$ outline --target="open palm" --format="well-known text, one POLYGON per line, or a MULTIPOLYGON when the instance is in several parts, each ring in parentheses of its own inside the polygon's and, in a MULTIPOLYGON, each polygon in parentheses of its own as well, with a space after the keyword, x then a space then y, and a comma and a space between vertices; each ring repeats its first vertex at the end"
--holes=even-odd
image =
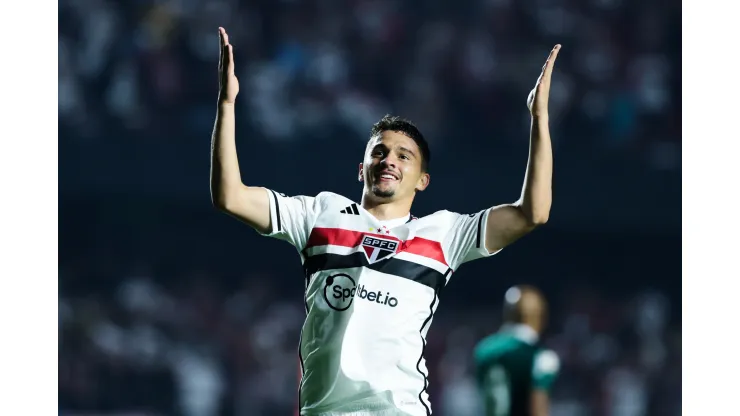
POLYGON ((542 117, 548 115, 548 104, 552 73, 555 61, 558 55, 561 45, 557 44, 552 50, 542 68, 542 71, 533 90, 529 94, 527 104, 532 116, 542 117))
POLYGON ((229 43, 228 35, 223 27, 219 27, 220 54, 218 70, 219 72, 219 103, 233 104, 239 91, 239 83, 234 70, 233 46, 229 43))

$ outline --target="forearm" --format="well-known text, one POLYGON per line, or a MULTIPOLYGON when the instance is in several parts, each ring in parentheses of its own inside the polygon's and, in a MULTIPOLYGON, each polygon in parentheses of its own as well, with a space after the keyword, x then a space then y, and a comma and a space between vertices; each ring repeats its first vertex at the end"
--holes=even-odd
POLYGON ((242 186, 241 178, 235 141, 235 113, 233 104, 225 104, 219 103, 215 124, 212 136, 211 161, 211 197, 214 204, 222 207, 226 205, 230 193, 242 186))
POLYGON ((529 156, 525 178, 519 205, 523 213, 532 224, 542 224, 548 221, 552 201, 552 174, 553 164, 552 147, 549 130, 549 121, 547 116, 533 116, 531 126, 529 156))

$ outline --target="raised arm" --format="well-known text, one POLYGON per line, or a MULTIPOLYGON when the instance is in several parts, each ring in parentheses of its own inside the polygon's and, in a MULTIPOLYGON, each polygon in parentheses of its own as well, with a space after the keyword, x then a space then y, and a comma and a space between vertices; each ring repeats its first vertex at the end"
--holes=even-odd
POLYGON ((496 252, 530 232, 538 226, 547 222, 552 202, 552 177, 553 163, 552 148, 549 130, 548 102, 552 70, 561 45, 556 45, 550 54, 545 64, 534 88, 530 93, 527 103, 532 117, 531 124, 529 156, 522 192, 519 200, 512 204, 497 206, 491 209, 486 222, 486 249, 490 252, 496 252))
POLYGON ((246 186, 242 183, 235 142, 235 100, 239 90, 239 84, 234 69, 233 48, 224 29, 219 27, 220 56, 219 65, 219 90, 217 114, 212 138, 210 184, 212 201, 214 206, 248 224, 261 233, 267 233, 270 229, 271 224, 270 205, 268 191, 263 188, 246 186))

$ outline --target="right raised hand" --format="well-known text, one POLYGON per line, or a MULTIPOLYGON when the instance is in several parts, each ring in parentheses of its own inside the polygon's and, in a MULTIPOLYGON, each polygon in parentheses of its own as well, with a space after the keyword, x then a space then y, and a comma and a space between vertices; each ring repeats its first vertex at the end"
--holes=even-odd
POLYGON ((234 67, 233 48, 229 41, 228 36, 224 28, 219 27, 220 56, 218 70, 219 68, 219 104, 234 104, 237 95, 239 91, 239 82, 235 75, 234 67))

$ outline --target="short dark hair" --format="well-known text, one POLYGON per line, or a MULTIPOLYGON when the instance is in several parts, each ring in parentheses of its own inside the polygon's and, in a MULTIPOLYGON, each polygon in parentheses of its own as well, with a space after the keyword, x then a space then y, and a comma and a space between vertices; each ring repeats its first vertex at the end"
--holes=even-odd
POLYGON ((420 150, 422 158, 421 163, 422 171, 428 172, 431 159, 431 153, 427 142, 422 134, 414 124, 410 121, 396 116, 386 115, 373 125, 371 129, 371 139, 376 137, 386 131, 391 131, 400 133, 414 140, 420 150))

